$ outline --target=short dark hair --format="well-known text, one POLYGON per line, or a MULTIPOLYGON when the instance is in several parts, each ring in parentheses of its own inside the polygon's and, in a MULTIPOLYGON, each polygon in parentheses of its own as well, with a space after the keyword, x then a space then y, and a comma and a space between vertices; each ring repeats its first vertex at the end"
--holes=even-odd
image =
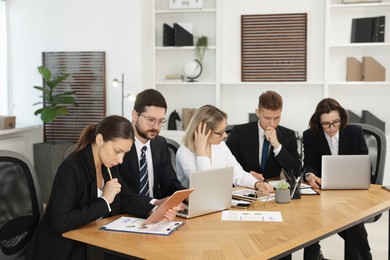
POLYGON ((134 105, 134 110, 138 112, 138 113, 142 113, 146 111, 146 107, 149 106, 153 106, 160 107, 165 109, 166 112, 167 108, 167 104, 165 99, 162 94, 158 91, 154 89, 147 89, 137 94, 136 99, 134 105))
POLYGON ((348 123, 348 115, 346 111, 335 99, 331 98, 326 98, 321 101, 318 104, 313 115, 311 117, 309 122, 309 126, 310 130, 316 134, 323 132, 320 120, 320 116, 323 114, 327 114, 331 112, 332 111, 338 111, 339 113, 341 122, 340 129, 344 129, 345 127, 348 123))
POLYGON ((281 96, 277 93, 273 91, 266 91, 259 96, 258 108, 259 110, 264 109, 266 109, 274 111, 281 109, 282 109, 283 105, 283 101, 281 96))

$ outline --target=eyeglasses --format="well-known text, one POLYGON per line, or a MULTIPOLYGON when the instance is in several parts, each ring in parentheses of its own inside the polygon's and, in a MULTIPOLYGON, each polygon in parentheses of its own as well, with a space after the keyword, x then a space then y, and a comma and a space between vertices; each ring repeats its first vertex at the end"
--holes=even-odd
POLYGON ((166 121, 166 119, 165 118, 161 119, 153 118, 155 117, 150 117, 146 116, 141 113, 140 115, 144 117, 146 120, 149 126, 153 126, 157 123, 159 126, 163 127, 165 125, 166 121))
POLYGON ((332 122, 323 122, 322 121, 321 126, 326 129, 331 127, 331 126, 335 127, 339 127, 340 126, 342 121, 340 120, 336 120, 332 122))
MULTIPOLYGON (((214 134, 221 136, 226 132, 226 129, 222 130, 218 132, 214 132, 214 134)), ((229 123, 226 123, 226 127, 228 124, 229 123)))
POLYGON ((225 130, 223 130, 219 132, 214 132, 214 134, 221 136, 227 131, 225 130))

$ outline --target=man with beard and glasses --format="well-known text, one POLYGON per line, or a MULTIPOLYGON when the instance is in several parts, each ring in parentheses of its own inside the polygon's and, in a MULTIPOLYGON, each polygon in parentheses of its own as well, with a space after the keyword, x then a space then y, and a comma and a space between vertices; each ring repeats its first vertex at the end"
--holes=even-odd
POLYGON ((159 136, 160 131, 166 122, 165 118, 167 107, 167 103, 161 93, 153 89, 146 89, 137 95, 132 113, 132 122, 135 132, 135 142, 131 149, 125 156, 122 163, 119 168, 120 174, 128 186, 134 193, 146 196, 144 198, 149 200, 149 203, 157 205, 161 204, 167 196, 172 195, 175 191, 185 189, 178 180, 171 161, 167 143, 164 137, 159 136))

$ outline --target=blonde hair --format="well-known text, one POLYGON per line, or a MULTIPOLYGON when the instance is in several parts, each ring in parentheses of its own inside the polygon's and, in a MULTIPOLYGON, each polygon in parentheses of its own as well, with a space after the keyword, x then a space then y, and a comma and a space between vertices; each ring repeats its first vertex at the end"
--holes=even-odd
POLYGON ((196 111, 191 120, 183 138, 183 144, 192 151, 195 151, 194 141, 195 135, 196 130, 197 131, 198 127, 201 123, 206 124, 206 134, 209 130, 214 131, 219 124, 224 120, 227 121, 227 114, 214 106, 210 105, 204 105, 196 111))

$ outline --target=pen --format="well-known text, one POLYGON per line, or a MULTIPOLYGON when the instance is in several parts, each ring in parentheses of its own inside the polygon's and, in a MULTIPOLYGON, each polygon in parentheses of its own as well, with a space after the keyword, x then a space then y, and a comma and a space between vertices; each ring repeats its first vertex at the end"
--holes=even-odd
POLYGON ((109 175, 111 181, 112 179, 112 175, 109 167, 107 167, 107 168, 109 175))

